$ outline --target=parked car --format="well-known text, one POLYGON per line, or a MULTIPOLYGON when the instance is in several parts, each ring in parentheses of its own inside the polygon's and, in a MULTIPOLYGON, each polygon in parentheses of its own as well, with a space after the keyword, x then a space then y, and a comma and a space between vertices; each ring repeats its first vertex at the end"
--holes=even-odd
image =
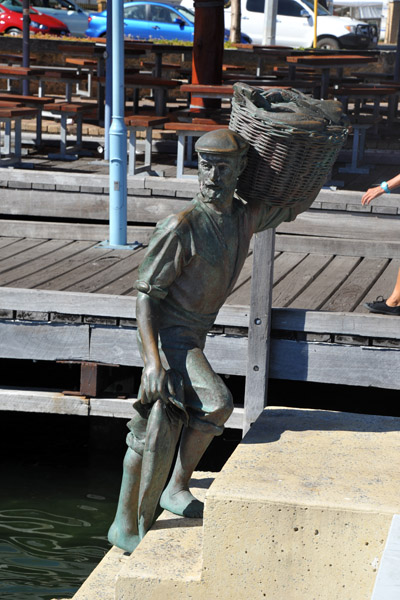
MULTIPOLYGON (((23 25, 22 3, 18 0, 0 0, 0 33, 12 35, 22 35, 23 25)), ((30 32, 35 33, 48 34, 61 36, 64 35, 69 35, 68 27, 60 21, 50 16, 38 13, 35 9, 30 9, 30 32)))
POLYGON ((72 0, 30 0, 30 5, 41 13, 51 16, 58 19, 66 25, 73 36, 80 37, 84 37, 88 24, 88 19, 89 13, 85 12, 81 7, 72 0))
MULTIPOLYGON (((135 1, 124 4, 124 36, 136 39, 155 39, 176 40, 192 42, 194 35, 194 12, 186 6, 170 4, 162 2, 135 1)), ((85 34, 90 37, 102 37, 106 35, 107 19, 107 10, 100 13, 90 13, 89 18, 89 24, 85 34)), ((242 38, 243 43, 251 43, 250 37, 243 33, 242 38)), ((225 29, 225 39, 229 39, 229 31, 225 29)))
MULTIPOLYGON (((350 49, 366 49, 376 46, 378 39, 377 29, 372 25, 346 17, 334 16, 319 3, 317 17, 317 47, 336 50, 341 48, 350 49)), ((314 0, 278 0, 275 44, 280 45, 308 48, 312 46, 314 37, 314 0)), ((262 44, 264 20, 264 0, 241 0, 241 26, 251 37, 254 44, 262 44)), ((231 19, 230 1, 226 0, 225 7, 225 26, 230 29, 231 19)), ((182 0, 181 6, 190 6, 194 0, 182 0)))

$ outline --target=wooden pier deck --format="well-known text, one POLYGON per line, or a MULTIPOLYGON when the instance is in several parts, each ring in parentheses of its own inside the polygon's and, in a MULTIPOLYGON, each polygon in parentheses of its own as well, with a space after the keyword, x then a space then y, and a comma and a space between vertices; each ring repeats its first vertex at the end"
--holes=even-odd
MULTIPOLYGON (((1 191, 0 244, 0 359, 81 363, 83 372, 89 365, 114 365, 141 366, 141 360, 136 346, 135 297, 134 282, 145 248, 130 251, 111 249, 98 244, 107 238, 108 177, 100 174, 75 173, 73 179, 66 173, 9 170, 1 191)), ((400 196, 393 194, 378 205, 360 210, 361 191, 333 191, 321 190, 311 210, 277 229, 275 244, 270 373, 272 378, 400 389, 399 351, 400 345, 400 320, 396 317, 372 315, 362 306, 365 301, 390 292, 400 265, 400 242, 398 238, 398 215, 400 196)), ((238 282, 227 300, 207 341, 206 354, 217 372, 227 376, 246 376, 250 294, 253 253, 252 247, 238 282)), ((146 245, 156 220, 185 207, 197 189, 196 181, 147 177, 131 178, 128 183, 128 241, 138 240, 146 245)), ((129 417, 131 400, 85 393, 85 386, 73 396, 48 390, 26 389, 22 382, 18 389, 7 386, 0 387, 0 410, 57 411, 63 413, 129 417)), ((241 429, 245 407, 238 404, 228 426, 241 429)))

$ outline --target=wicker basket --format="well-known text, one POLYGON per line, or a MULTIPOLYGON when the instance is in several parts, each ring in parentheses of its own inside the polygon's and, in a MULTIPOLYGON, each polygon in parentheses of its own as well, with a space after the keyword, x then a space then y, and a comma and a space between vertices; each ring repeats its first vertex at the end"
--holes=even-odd
POLYGON ((249 203, 262 200, 269 205, 295 208, 299 205, 311 204, 325 182, 335 161, 339 151, 347 137, 347 129, 340 105, 334 102, 314 100, 297 91, 277 90, 269 94, 269 98, 280 99, 280 107, 286 102, 299 106, 300 114, 308 114, 308 120, 297 119, 295 114, 280 113, 266 110, 269 105, 267 92, 239 83, 234 85, 234 94, 229 128, 241 135, 250 144, 247 166, 239 178, 237 192, 249 203), (290 120, 298 125, 303 127, 291 125, 290 120), (332 115, 337 122, 333 124, 332 115))

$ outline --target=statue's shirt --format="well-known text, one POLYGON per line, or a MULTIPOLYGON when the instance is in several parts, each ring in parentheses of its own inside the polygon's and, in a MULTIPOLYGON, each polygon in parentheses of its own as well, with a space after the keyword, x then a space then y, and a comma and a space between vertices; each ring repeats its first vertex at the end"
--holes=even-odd
POLYGON ((144 260, 140 267, 136 286, 138 290, 161 300, 160 305, 160 330, 172 327, 180 327, 194 329, 205 334, 213 324, 219 310, 232 290, 248 254, 251 237, 255 232, 276 226, 283 221, 290 219, 290 209, 265 207, 251 207, 239 198, 234 198, 231 214, 226 215, 220 214, 203 201, 200 195, 194 199, 189 208, 158 223, 149 244, 144 260))

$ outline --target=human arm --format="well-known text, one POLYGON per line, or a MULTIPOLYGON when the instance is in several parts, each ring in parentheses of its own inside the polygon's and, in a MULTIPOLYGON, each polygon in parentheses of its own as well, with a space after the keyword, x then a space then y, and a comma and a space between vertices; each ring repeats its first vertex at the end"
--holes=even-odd
POLYGON ((141 394, 140 401, 144 404, 151 404, 160 398, 166 400, 165 386, 166 378, 166 372, 162 365, 158 347, 159 315, 160 309, 159 304, 160 300, 140 291, 138 293, 136 308, 138 327, 142 341, 144 358, 144 367, 141 382, 141 394))
MULTIPOLYGON (((386 192, 381 186, 376 186, 378 187, 369 188, 365 194, 362 197, 361 201, 362 205, 367 205, 373 200, 386 192)), ((386 182, 390 191, 400 186, 400 173, 393 178, 386 182)))

